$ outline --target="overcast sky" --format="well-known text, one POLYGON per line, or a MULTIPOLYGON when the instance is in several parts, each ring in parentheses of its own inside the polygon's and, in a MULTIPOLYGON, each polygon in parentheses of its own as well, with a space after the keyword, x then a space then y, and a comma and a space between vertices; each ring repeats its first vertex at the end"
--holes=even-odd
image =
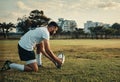
POLYGON ((54 20, 54 21, 58 21, 58 18, 62 18, 70 20, 75 20, 77 22, 78 26, 79 27, 83 27, 85 22, 89 20, 91 20, 95 22, 101 22, 105 23, 112 24, 116 22, 120 23, 120 0, 0 0, 0 22, 11 22, 16 23, 18 17, 23 17, 24 15, 28 16, 30 12, 31 11, 36 9, 41 10, 43 10, 46 16, 54 20))

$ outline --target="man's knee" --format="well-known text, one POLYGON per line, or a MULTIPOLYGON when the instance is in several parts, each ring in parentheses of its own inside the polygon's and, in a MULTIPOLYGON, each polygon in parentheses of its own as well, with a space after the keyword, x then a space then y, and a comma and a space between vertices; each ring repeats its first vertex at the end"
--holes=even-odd
POLYGON ((38 67, 37 63, 33 63, 28 65, 29 66, 32 68, 32 71, 37 72, 38 71, 38 67))

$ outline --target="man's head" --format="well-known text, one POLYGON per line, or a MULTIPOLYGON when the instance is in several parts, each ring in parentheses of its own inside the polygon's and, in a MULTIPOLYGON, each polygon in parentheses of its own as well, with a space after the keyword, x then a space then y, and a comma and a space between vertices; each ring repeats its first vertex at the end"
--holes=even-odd
POLYGON ((48 30, 50 34, 51 35, 55 34, 58 29, 59 26, 58 26, 56 22, 53 21, 49 23, 48 26, 48 30))

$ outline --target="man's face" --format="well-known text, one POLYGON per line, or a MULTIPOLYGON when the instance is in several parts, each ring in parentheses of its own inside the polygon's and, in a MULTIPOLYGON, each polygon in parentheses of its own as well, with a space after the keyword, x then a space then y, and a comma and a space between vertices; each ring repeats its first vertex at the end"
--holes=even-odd
POLYGON ((50 33, 50 35, 54 35, 58 29, 58 27, 52 27, 50 33))

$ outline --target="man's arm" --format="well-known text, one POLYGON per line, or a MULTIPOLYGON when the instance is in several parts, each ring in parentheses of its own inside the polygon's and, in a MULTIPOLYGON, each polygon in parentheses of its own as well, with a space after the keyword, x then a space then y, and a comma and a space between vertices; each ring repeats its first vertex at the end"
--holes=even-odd
POLYGON ((44 55, 54 63, 56 62, 46 53, 46 52, 44 48, 44 42, 42 41, 41 43, 36 45, 37 48, 36 51, 37 54, 40 54, 40 52, 44 55))
POLYGON ((51 58, 52 58, 54 62, 55 60, 58 64, 62 64, 61 60, 57 57, 56 57, 50 48, 49 40, 44 39, 46 40, 42 41, 44 42, 44 47, 46 52, 50 57, 51 58))

